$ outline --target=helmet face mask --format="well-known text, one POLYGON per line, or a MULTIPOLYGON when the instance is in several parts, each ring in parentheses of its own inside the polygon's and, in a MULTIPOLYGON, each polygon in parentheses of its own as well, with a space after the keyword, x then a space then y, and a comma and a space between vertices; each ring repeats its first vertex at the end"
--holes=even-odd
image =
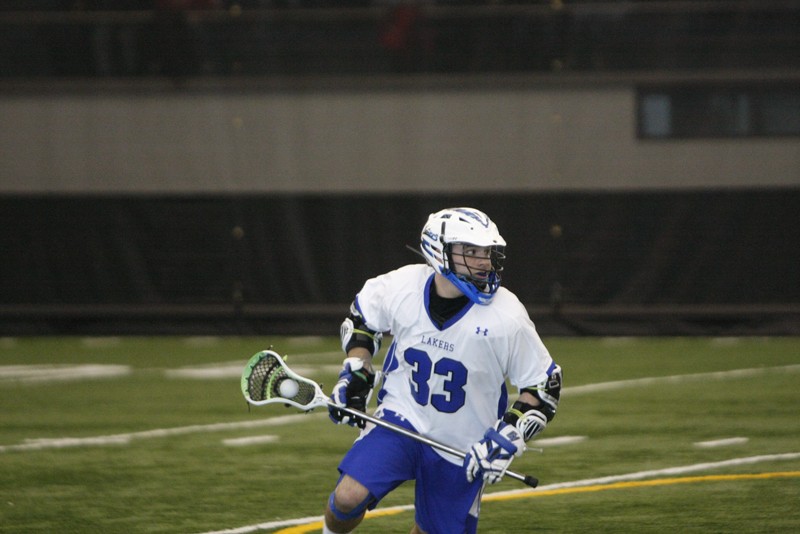
POLYGON ((472 244, 452 243, 445 246, 445 253, 451 270, 445 276, 474 301, 483 304, 488 302, 500 286, 502 266, 505 255, 499 246, 491 247, 476 247, 472 244), (475 254, 476 250, 481 252, 475 254))
POLYGON ((421 235, 420 248, 429 265, 451 282, 465 295, 478 304, 488 304, 500 285, 506 244, 495 225, 485 213, 472 208, 450 208, 430 215, 421 235))

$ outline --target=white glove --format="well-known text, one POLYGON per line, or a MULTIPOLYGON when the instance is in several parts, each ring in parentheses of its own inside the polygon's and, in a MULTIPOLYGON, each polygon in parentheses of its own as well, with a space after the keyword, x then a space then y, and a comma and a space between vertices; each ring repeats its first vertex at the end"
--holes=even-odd
POLYGON ((521 434, 515 427, 500 420, 485 432, 483 439, 473 445, 464 460, 467 481, 472 482, 477 479, 482 478, 490 484, 494 484, 500 481, 514 458, 521 455, 526 449, 525 442, 521 434))
POLYGON ((522 415, 517 421, 515 426, 522 432, 524 440, 527 442, 540 433, 546 428, 547 423, 547 419, 544 413, 536 409, 531 409, 522 415))

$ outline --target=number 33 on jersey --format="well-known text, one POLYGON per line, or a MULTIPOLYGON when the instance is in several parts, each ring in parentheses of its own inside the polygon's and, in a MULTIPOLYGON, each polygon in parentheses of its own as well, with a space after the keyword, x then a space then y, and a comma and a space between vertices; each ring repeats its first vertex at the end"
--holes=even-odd
MULTIPOLYGON (((471 446, 475 435, 480 435, 506 411, 508 399, 505 383, 506 375, 512 386, 519 388, 540 383, 546 378, 553 361, 519 300, 502 286, 498 289, 492 306, 469 304, 439 328, 429 314, 429 297, 434 271, 427 264, 405 266, 367 281, 356 299, 356 306, 370 329, 393 334, 395 340, 390 347, 383 365, 384 381, 378 396, 381 409, 409 415, 409 422, 422 434, 464 450, 471 446)), ((461 461, 442 453, 444 457, 456 464, 461 461)))

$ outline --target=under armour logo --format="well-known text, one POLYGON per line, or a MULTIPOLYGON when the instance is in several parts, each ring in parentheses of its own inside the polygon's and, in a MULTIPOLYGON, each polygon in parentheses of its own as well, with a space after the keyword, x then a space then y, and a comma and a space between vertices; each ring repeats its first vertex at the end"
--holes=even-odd
POLYGON ((485 336, 489 335, 488 334, 488 328, 483 328, 483 329, 479 326, 478 326, 475 333, 477 334, 481 334, 481 333, 485 336))

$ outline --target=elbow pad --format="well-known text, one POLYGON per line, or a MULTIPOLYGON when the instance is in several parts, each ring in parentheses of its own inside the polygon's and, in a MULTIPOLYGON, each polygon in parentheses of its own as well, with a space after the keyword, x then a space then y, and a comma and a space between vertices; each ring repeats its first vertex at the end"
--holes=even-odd
POLYGON ((347 354, 349 350, 355 347, 361 347, 366 348, 374 357, 379 352, 383 335, 381 332, 377 332, 367 327, 366 323, 354 304, 351 304, 350 313, 340 326, 340 334, 343 351, 347 354))
POLYGON ((539 401, 539 405, 535 408, 545 415, 548 422, 554 419, 560 398, 560 394, 562 386, 562 371, 559 365, 553 363, 548 371, 548 376, 545 380, 534 387, 524 388, 521 390, 532 395, 539 401))

